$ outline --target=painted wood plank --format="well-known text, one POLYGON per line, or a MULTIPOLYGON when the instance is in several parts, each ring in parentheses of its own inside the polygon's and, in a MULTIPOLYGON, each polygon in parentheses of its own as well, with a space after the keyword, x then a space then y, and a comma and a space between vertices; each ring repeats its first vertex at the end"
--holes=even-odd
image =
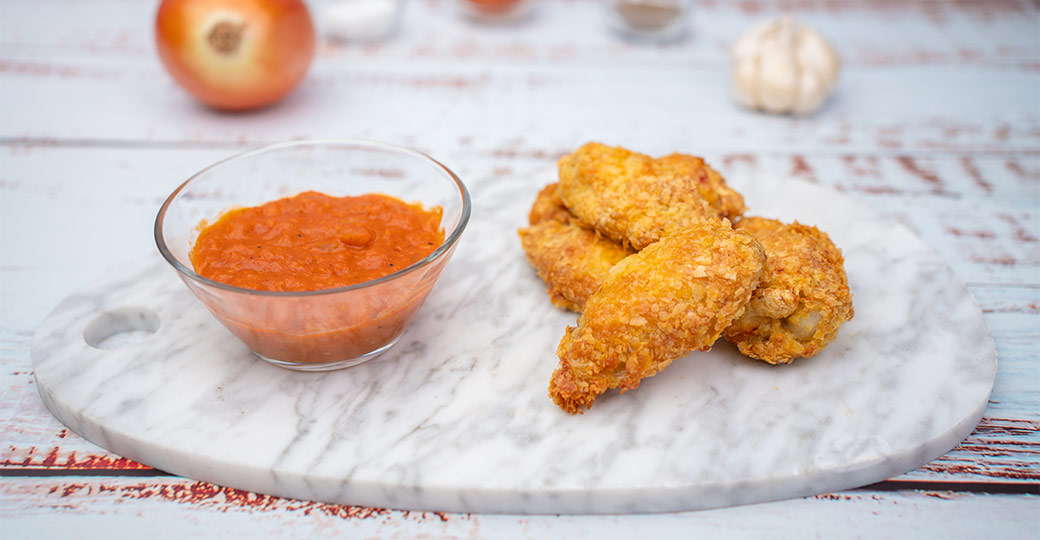
POLYGON ((749 152, 937 154, 941 153, 1040 154, 1040 103, 1035 99, 1040 73, 1010 73, 990 69, 966 70, 950 67, 906 70, 876 69, 849 70, 831 102, 810 118, 775 117, 742 110, 733 103, 725 69, 647 69, 633 63, 564 66, 540 65, 518 67, 494 63, 415 64, 334 60, 317 65, 298 90, 276 106, 250 114, 218 114, 197 104, 174 84, 156 62, 130 63, 110 60, 68 61, 53 59, 21 59, 0 55, 0 141, 70 141, 85 144, 132 141, 136 144, 247 144, 299 138, 366 137, 434 148, 448 141, 499 154, 554 155, 573 147, 575 140, 604 139, 655 152, 655 146, 697 148, 701 151, 749 152))
POLYGON ((1004 418, 985 418, 971 436, 941 458, 927 464, 916 470, 893 479, 934 482, 947 482, 996 481, 1007 483, 1025 482, 1035 486, 1040 484, 1040 441, 1036 440, 1036 435, 1040 428, 1040 419, 1027 420, 1004 418))
POLYGON ((692 537, 731 538, 768 537, 772 538, 845 537, 869 531, 872 538, 950 537, 963 538, 1028 538, 1035 534, 1040 498, 1033 496, 984 495, 947 492, 891 492, 853 491, 779 502, 698 512, 607 516, 535 516, 428 513, 323 504, 264 496, 176 478, 144 479, 82 477, 78 478, 3 478, 0 484, 0 506, 3 510, 5 538, 99 538, 134 538, 175 535, 232 538, 429 537, 442 538, 602 538, 607 530, 610 537, 688 538, 692 537))
MULTIPOLYGON (((696 1, 689 34, 683 39, 663 46, 649 47, 619 39, 607 29, 605 3, 593 0, 540 2, 530 19, 511 25, 476 24, 458 15, 454 0, 406 0, 399 31, 383 43, 362 45, 326 43, 319 54, 322 59, 343 58, 351 61, 394 60, 421 62, 441 60, 558 63, 564 64, 626 60, 655 64, 724 66, 731 44, 746 27, 759 20, 790 12, 819 28, 832 42, 847 66, 998 66, 1019 70, 1036 70, 1038 61, 1037 25, 1040 10, 1029 0, 989 0, 902 2, 895 1, 837 0, 696 1)), ((134 0, 107 0, 90 2, 90 17, 76 16, 85 6, 73 0, 40 1, 5 2, 0 20, 0 51, 40 57, 102 56, 122 59, 151 60, 154 55, 152 25, 157 3, 134 0)), ((322 12, 328 1, 310 1, 318 27, 323 26, 322 12)))

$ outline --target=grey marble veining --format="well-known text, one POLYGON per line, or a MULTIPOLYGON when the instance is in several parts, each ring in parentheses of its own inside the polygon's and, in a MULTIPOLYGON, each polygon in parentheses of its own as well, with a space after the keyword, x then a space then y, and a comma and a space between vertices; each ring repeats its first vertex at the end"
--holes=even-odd
POLYGON ((791 179, 749 176, 732 182, 746 197, 752 214, 818 225, 843 249, 857 315, 822 354, 782 367, 744 358, 722 340, 709 353, 692 353, 626 395, 607 393, 583 416, 564 415, 547 397, 548 378, 556 364, 555 347, 574 315, 551 307, 542 285, 524 259, 516 233, 539 186, 554 177, 549 173, 528 184, 501 182, 475 187, 473 219, 442 279, 398 345, 374 361, 334 373, 301 373, 282 370, 257 359, 210 316, 157 254, 90 284, 58 306, 38 328, 31 349, 42 400, 62 422, 91 441, 118 454, 179 475, 238 488, 303 499, 418 510, 533 513, 580 512, 605 513, 685 510, 766 501, 854 487, 900 474, 945 453, 971 431, 983 413, 996 371, 994 344, 974 299, 941 259, 910 232, 839 193, 791 179), (155 333, 137 345, 103 342, 104 335, 120 328, 155 329, 155 333))

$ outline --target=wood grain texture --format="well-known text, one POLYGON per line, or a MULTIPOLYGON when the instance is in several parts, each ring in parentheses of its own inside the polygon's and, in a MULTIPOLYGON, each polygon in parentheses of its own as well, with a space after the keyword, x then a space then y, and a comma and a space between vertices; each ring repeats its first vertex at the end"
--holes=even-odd
MULTIPOLYGON (((1011 70, 1036 71, 1039 46, 1035 39, 1038 5, 1028 0, 932 0, 912 2, 893 0, 701 0, 696 2, 690 32, 684 39, 661 46, 646 47, 620 40, 608 32, 603 4, 595 0, 546 1, 539 4, 530 19, 511 25, 481 25, 457 16, 452 0, 406 0, 401 26, 389 40, 376 44, 324 43, 319 59, 340 58, 357 62, 407 60, 410 64, 447 61, 493 61, 497 63, 596 63, 630 60, 654 64, 721 66, 734 40, 750 23, 789 12, 821 28, 849 68, 924 66, 998 66, 1011 70)), ((70 16, 82 7, 74 0, 51 0, 37 7, 31 2, 10 2, 5 5, 5 18, 0 23, 0 49, 19 55, 39 57, 66 57, 101 56, 152 63, 154 48, 151 22, 154 18, 157 3, 134 0, 109 0, 93 3, 90 18, 70 16)), ((310 2, 320 28, 324 1, 310 2)))
POLYGON ((771 117, 737 109, 729 94, 728 77, 717 69, 645 69, 637 62, 592 66, 533 65, 524 67, 494 63, 411 64, 391 61, 359 64, 344 59, 317 64, 302 85, 287 100, 251 115, 215 114, 194 102, 153 63, 129 63, 106 58, 76 60, 3 58, 0 54, 0 112, 6 119, 0 127, 0 142, 140 146, 257 144, 295 138, 367 137, 434 149, 467 146, 494 156, 555 156, 567 152, 578 140, 601 139, 660 153, 676 147, 715 151, 772 151, 805 154, 881 153, 909 157, 953 153, 1014 157, 1029 175, 1040 147, 1040 107, 1033 99, 1038 75, 986 68, 970 72, 951 67, 935 67, 893 79, 891 71, 864 69, 845 74, 835 95, 816 116, 808 118, 771 117), (17 107, 35 100, 48 103, 47 107, 17 107), (94 110, 119 112, 98 118, 94 110))
POLYGON ((700 536, 715 538, 803 538, 807 536, 846 537, 856 531, 870 530, 885 536, 884 531, 900 531, 891 536, 979 538, 993 537, 992 515, 1001 515, 1000 538, 1029 538, 1035 532, 1037 497, 969 494, 944 491, 851 492, 703 512, 615 516, 528 516, 422 513, 314 503, 254 494, 183 479, 85 478, 17 478, 0 483, 0 506, 10 510, 5 522, 5 537, 50 536, 55 521, 80 523, 80 529, 63 531, 66 538, 95 537, 165 537, 174 530, 183 535, 229 538, 431 537, 440 538, 577 538, 628 537, 685 538, 700 536))
POLYGON ((216 115, 199 106, 171 82, 155 59, 149 21, 154 15, 155 3, 109 0, 92 7, 93 17, 73 17, 78 4, 62 0, 34 6, 31 2, 8 3, 0 37, 0 111, 4 117, 0 140, 59 142, 63 144, 233 144, 270 142, 297 137, 369 137, 422 146, 470 144, 491 153, 560 155, 579 141, 597 137, 654 151, 654 146, 818 152, 882 151, 907 154, 946 152, 989 153, 1026 152, 1034 158, 1022 168, 1029 171, 1040 148, 1040 107, 1034 99, 1039 51, 1036 26, 1040 11, 1030 2, 709 2, 698 3, 690 38, 664 47, 645 47, 619 40, 604 30, 601 4, 593 1, 544 2, 531 20, 512 26, 477 25, 458 17, 449 1, 407 1, 401 29, 392 39, 376 46, 327 44, 301 88, 281 104, 252 115, 216 115), (791 10, 830 32, 847 66, 836 95, 820 114, 802 119, 734 113, 726 70, 726 50, 740 30, 756 19, 791 10), (15 103, 48 102, 48 107, 17 107, 15 103), (661 125, 686 126, 662 134, 661 125), (98 119, 96 110, 111 112, 98 119))

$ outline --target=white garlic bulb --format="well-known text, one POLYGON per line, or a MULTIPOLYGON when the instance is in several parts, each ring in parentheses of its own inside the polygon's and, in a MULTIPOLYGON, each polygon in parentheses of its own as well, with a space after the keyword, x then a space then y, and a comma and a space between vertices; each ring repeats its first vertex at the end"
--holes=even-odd
POLYGON ((839 71, 839 59, 833 49, 816 30, 787 16, 777 20, 762 22, 750 28, 739 38, 732 51, 732 84, 737 101, 744 106, 773 113, 789 113, 802 114, 814 111, 821 106, 836 84, 839 71))

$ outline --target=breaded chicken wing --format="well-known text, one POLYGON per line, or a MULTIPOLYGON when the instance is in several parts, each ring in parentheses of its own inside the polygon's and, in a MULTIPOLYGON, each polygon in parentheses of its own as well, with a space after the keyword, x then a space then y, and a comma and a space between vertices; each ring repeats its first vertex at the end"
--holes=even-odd
POLYGON ((642 379, 658 373, 674 360, 693 350, 708 350, 732 320, 741 314, 759 280, 764 260, 763 249, 751 235, 733 230, 726 221, 709 220, 664 238, 614 266, 603 284, 587 301, 577 327, 568 327, 557 349, 559 364, 550 381, 549 395, 566 412, 573 414, 591 406, 596 397, 611 388, 620 388, 622 392, 638 387, 642 379))
POLYGON ((742 354, 774 364, 790 363, 794 358, 814 356, 836 338, 839 327, 853 317, 854 311, 841 252, 826 234, 813 227, 796 223, 786 224, 770 219, 753 217, 744 219, 737 225, 737 229, 754 235, 764 247, 767 259, 760 286, 753 294, 745 312, 726 329, 724 337, 738 347, 742 354))
POLYGON ((574 222, 564 222, 554 219, 546 219, 519 231, 521 243, 528 260, 535 268, 539 276, 547 285, 547 291, 554 306, 581 313, 586 301, 601 285, 612 267, 626 257, 632 254, 632 250, 599 235, 593 230, 581 226, 574 222))
POLYGON ((558 191, 559 183, 555 182, 547 185, 542 188, 537 195, 528 216, 530 226, 545 220, 551 219, 565 223, 576 220, 572 213, 567 209, 559 195, 558 191))
POLYGON ((566 209, 557 193, 557 182, 544 187, 538 194, 529 214, 530 227, 519 231, 522 247, 529 261, 535 268, 539 276, 547 285, 547 291, 554 306, 580 313, 586 300, 602 283, 610 269, 623 258, 633 253, 632 250, 602 236, 583 224, 566 209))
POLYGON ((706 164, 702 158, 680 153, 674 153, 655 160, 658 171, 674 174, 677 178, 691 178, 697 181, 695 185, 698 193, 715 210, 718 217, 729 219, 731 222, 742 216, 746 209, 742 195, 728 186, 722 176, 716 171, 706 164))
POLYGON ((559 194, 563 202, 575 216, 607 236, 639 250, 664 237, 694 225, 707 218, 735 218, 744 212, 743 198, 727 186, 722 177, 699 158, 677 154, 657 159, 619 147, 612 147, 597 143, 587 143, 573 153, 561 158, 558 163, 560 183, 559 194))

